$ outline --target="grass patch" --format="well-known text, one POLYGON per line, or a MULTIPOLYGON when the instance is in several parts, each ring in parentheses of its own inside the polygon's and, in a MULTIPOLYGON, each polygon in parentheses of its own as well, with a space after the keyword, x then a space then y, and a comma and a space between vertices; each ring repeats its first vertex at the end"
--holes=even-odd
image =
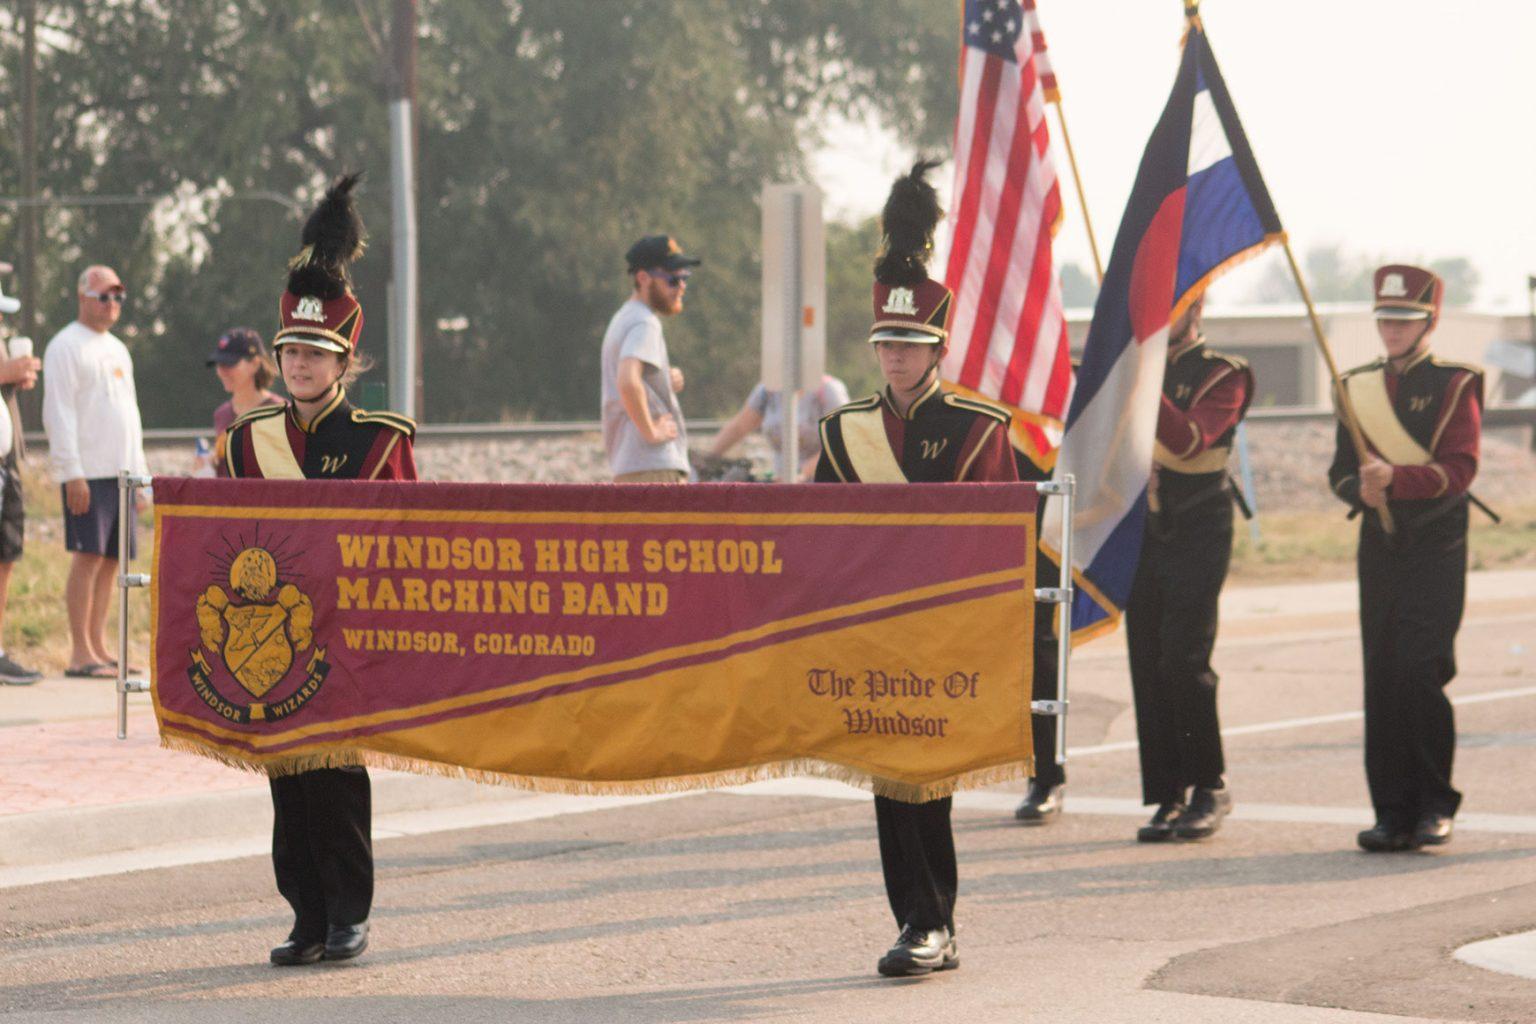
MULTIPOLYGON (((1238 519, 1230 579, 1238 583, 1292 582, 1354 577, 1359 520, 1348 521, 1342 511, 1262 513, 1258 521, 1261 537, 1258 543, 1253 542, 1247 522, 1238 519)), ((1471 513, 1470 566, 1473 570, 1505 569, 1536 566, 1536 506, 1518 506, 1500 510, 1504 522, 1495 524, 1475 508, 1471 513)))
MULTIPOLYGON (((65 589, 71 555, 63 546, 62 506, 59 486, 51 480, 41 459, 29 458, 22 469, 26 512, 26 537, 24 553, 12 572, 4 622, 0 626, 6 650, 24 664, 56 675, 66 668, 70 650, 69 626, 65 600, 65 589)), ((130 594, 129 638, 131 664, 147 667, 149 624, 149 591, 140 588, 130 594)), ((147 512, 140 517, 139 556, 131 571, 148 572, 153 519, 147 512)), ((115 593, 107 628, 109 646, 115 650, 117 627, 115 593)))

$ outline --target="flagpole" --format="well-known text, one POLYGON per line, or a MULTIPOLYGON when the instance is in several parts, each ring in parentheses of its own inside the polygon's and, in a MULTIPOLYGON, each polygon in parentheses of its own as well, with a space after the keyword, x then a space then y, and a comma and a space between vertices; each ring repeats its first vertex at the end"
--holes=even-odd
MULTIPOLYGON (((1316 310, 1287 237, 1282 234, 1281 243, 1294 278, 1306 308, 1316 341, 1329 372, 1337 399, 1340 418, 1349 434, 1362 467, 1368 456, 1368 449, 1349 395, 1343 384, 1337 365, 1325 336, 1316 310)), ((1395 533, 1395 524, 1389 508, 1384 505, 1376 510, 1383 528, 1389 535, 1395 533)))
POLYGON ((1066 121, 1063 104, 1059 94, 1053 102, 1056 108, 1064 146, 1068 157, 1092 255, 1097 283, 1102 284, 1104 275, 1103 266, 1086 199, 1085 192, 1066 121))

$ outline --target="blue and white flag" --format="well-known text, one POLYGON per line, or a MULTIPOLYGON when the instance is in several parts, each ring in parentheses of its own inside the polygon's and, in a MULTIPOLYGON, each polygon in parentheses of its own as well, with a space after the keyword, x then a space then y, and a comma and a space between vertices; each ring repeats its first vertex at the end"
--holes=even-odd
MULTIPOLYGON (((1057 475, 1074 474, 1078 487, 1072 564, 1077 592, 1072 617, 1073 639, 1085 639, 1114 629, 1128 598, 1140 554, 1155 433, 1170 327, 1222 271, 1284 237, 1281 226, 1197 15, 1190 18, 1178 74, 1170 98, 1146 148, 1095 307, 1070 409, 1057 475)), ((1059 535, 1061 507, 1051 502, 1040 535, 1051 539, 1059 535)))

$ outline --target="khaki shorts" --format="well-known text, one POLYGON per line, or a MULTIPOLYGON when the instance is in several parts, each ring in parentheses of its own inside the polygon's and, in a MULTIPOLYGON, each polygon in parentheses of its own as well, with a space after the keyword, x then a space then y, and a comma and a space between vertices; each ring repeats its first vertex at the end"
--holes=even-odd
POLYGON ((687 473, 681 470, 662 469, 664 470, 641 471, 619 474, 614 477, 614 483, 648 483, 679 484, 686 483, 688 478, 687 473))

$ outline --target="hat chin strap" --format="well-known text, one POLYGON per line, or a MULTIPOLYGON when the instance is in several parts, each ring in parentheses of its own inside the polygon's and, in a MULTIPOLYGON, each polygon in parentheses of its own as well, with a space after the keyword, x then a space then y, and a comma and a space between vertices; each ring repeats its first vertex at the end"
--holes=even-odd
POLYGON ((320 404, 329 401, 335 392, 341 388, 341 381, 339 377, 334 381, 319 394, 311 398, 304 398, 294 394, 290 390, 290 395, 295 401, 313 404, 320 404))
POLYGON ((1431 317, 1425 321, 1425 327, 1414 341, 1413 345, 1400 356, 1390 357, 1388 362, 1396 366, 1402 365, 1412 361, 1426 346, 1426 339, 1435 326, 1435 318, 1431 317))

